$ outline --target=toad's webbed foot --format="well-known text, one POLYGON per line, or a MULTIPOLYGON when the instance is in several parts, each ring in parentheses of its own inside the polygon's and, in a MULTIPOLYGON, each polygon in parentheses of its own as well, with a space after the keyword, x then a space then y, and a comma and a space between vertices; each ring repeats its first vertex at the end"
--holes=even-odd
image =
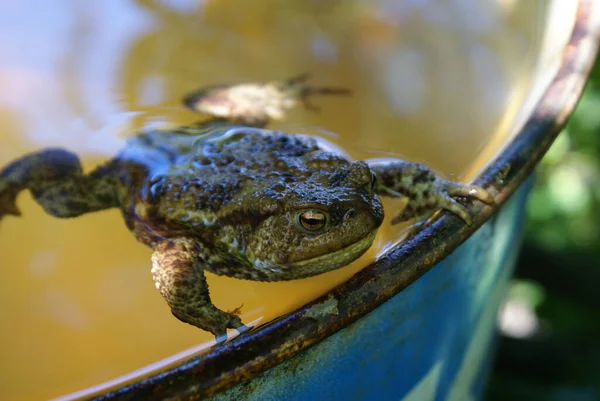
POLYGON ((101 168, 88 175, 83 174, 79 160, 76 155, 61 149, 49 149, 25 156, 11 163, 0 171, 0 220, 7 215, 21 215, 15 203, 18 195, 22 190, 29 189, 35 199, 44 209, 48 213, 56 217, 75 217, 84 213, 118 206, 117 191, 113 180, 103 176, 105 170, 101 168))
POLYGON ((191 109, 209 115, 214 118, 229 121, 233 123, 257 127, 263 127, 271 120, 278 120, 284 118, 286 109, 294 108, 300 101, 307 109, 315 111, 319 109, 308 101, 310 97, 317 94, 328 95, 346 95, 350 93, 349 89, 330 87, 315 87, 305 84, 310 75, 304 74, 287 80, 261 83, 245 83, 233 85, 223 85, 204 88, 190 94, 184 98, 184 104, 191 109))
POLYGON ((183 312, 172 308, 172 314, 181 321, 210 332, 214 335, 217 343, 224 342, 227 338, 227 329, 237 329, 241 334, 249 329, 243 324, 238 316, 222 311, 212 305, 208 305, 202 308, 183 312))
POLYGON ((202 266, 201 251, 196 243, 184 238, 161 241, 156 247, 152 259, 153 264, 152 274, 155 285, 170 307, 173 315, 182 321, 212 333, 219 343, 225 339, 227 329, 237 329, 240 333, 248 329, 237 315, 233 313, 228 313, 218 309, 212 304, 209 294, 208 287, 202 266))
POLYGON ((402 161, 398 160, 390 162, 377 162, 369 164, 377 178, 377 183, 374 191, 383 196, 400 197, 405 197, 409 200, 404 210, 392 220, 392 225, 406 220, 415 219, 417 224, 421 223, 440 209, 444 209, 458 216, 468 224, 473 221, 467 209, 453 198, 458 197, 473 198, 489 204, 493 202, 492 196, 484 189, 477 186, 458 183, 442 179, 424 165, 416 163, 402 161))

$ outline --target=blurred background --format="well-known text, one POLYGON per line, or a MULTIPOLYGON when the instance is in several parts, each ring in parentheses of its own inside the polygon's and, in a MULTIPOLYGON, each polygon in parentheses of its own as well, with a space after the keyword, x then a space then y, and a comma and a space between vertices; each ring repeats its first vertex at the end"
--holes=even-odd
POLYGON ((536 183, 528 202, 525 240, 512 285, 499 317, 501 335, 498 345, 498 352, 486 399, 490 401, 517 400, 595 401, 600 399, 600 297, 597 292, 600 281, 600 121, 600 64, 597 60, 585 91, 573 116, 537 169, 536 183))

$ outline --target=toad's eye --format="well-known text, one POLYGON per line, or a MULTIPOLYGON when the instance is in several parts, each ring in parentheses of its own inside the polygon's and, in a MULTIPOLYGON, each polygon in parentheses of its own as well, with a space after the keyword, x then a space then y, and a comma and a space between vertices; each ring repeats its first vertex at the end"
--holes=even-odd
POLYGON ((322 230, 326 227, 329 218, 327 214, 322 211, 318 210, 307 210, 302 212, 297 215, 297 222, 299 226, 307 232, 316 233, 322 230))

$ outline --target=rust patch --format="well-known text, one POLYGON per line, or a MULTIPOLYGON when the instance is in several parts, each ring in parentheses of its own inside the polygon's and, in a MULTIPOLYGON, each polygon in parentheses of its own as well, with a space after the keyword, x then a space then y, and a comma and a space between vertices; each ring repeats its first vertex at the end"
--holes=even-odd
POLYGON ((331 315, 338 315, 338 302, 336 298, 331 295, 327 300, 321 303, 316 304, 310 307, 303 316, 303 318, 312 318, 317 319, 331 315))

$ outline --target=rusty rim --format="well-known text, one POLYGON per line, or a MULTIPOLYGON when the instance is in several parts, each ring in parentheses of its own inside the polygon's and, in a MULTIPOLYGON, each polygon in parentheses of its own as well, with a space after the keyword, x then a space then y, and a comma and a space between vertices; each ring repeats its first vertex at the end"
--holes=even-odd
POLYGON ((211 349, 202 355, 191 358, 170 369, 96 398, 100 400, 123 399, 200 399, 250 378, 290 358, 302 350, 321 341, 360 318, 408 286, 451 252, 483 224, 514 192, 532 171, 558 134, 572 111, 581 93, 596 53, 597 33, 592 14, 594 0, 580 0, 575 25, 561 62, 560 68, 523 128, 496 159, 474 183, 491 189, 496 194, 494 206, 471 205, 469 209, 475 218, 472 226, 465 226, 454 217, 444 213, 427 227, 333 290, 291 313, 253 331, 211 349), (319 317, 307 312, 334 297, 337 301, 338 314, 323 314, 319 317))

